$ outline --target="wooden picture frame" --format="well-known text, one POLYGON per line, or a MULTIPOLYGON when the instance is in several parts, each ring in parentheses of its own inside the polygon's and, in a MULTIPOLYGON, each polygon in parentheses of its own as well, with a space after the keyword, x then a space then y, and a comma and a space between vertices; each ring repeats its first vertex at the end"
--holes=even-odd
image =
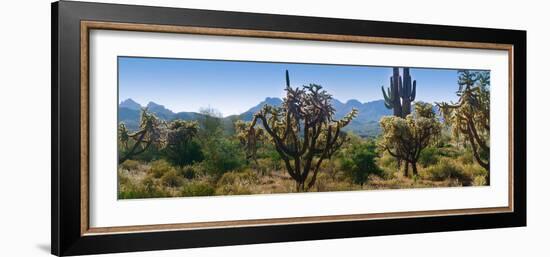
POLYGON ((385 235, 524 226, 526 222, 526 31, 383 22, 230 12, 63 1, 52 3, 52 255, 71 255, 231 245, 385 235), (508 51, 509 137, 508 161, 509 165, 508 206, 502 207, 339 215, 183 223, 174 224, 102 227, 98 228, 89 226, 89 112, 89 30, 132 31, 265 38, 272 38, 323 41, 481 49, 495 49, 508 51))

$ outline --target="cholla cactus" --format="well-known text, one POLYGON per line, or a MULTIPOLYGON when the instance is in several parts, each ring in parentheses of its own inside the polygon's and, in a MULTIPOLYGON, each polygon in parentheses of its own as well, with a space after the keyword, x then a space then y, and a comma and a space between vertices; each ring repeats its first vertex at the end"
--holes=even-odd
POLYGON ((405 162, 404 175, 408 177, 409 163, 412 167, 414 175, 418 175, 417 166, 417 162, 423 149, 432 144, 439 138, 441 131, 441 126, 435 115, 431 104, 420 102, 415 103, 415 113, 403 118, 392 116, 386 116, 381 119, 380 123, 383 133, 379 145, 382 150, 387 152, 394 157, 405 162))
POLYGON ((161 121, 153 114, 148 112, 146 107, 141 110, 139 130, 131 134, 127 129, 124 123, 119 123, 118 134, 119 140, 121 144, 122 153, 119 157, 119 164, 130 158, 144 152, 152 145, 160 145, 161 143, 162 132, 161 121))
POLYGON ((334 120, 335 111, 331 104, 332 96, 325 91, 320 85, 312 84, 306 85, 301 88, 291 88, 288 72, 286 70, 286 96, 282 107, 276 107, 265 105, 254 117, 248 128, 249 131, 254 131, 258 122, 265 130, 285 164, 288 173, 296 182, 296 191, 302 191, 309 190, 315 183, 322 161, 330 157, 341 147, 345 140, 345 134, 340 130, 349 124, 358 114, 355 108, 341 120, 334 120))
POLYGON ((199 125, 197 121, 186 121, 177 119, 166 124, 166 127, 162 142, 162 148, 171 162, 179 166, 191 164, 196 161, 199 161, 203 159, 203 155, 197 143, 192 140, 196 138, 199 131, 199 125))
MULTIPOLYGON (((490 141, 490 92, 489 88, 490 84, 490 73, 487 71, 476 72, 465 70, 458 71, 458 82, 459 90, 456 92, 459 99, 457 103, 452 103, 442 102, 437 104, 443 116, 446 125, 451 126, 455 139, 463 138, 465 144, 470 146, 477 163, 487 171, 490 171, 490 141)), ((490 185, 490 172, 488 172, 486 180, 490 185)))
POLYGON ((236 132, 236 136, 239 140, 241 144, 246 150, 246 156, 247 160, 253 160, 257 165, 257 151, 259 146, 268 140, 267 136, 264 129, 260 127, 256 126, 257 127, 251 127, 251 122, 245 122, 241 120, 237 120, 234 125, 236 132))
POLYGON ((163 146, 166 147, 171 146, 182 143, 188 143, 197 135, 199 130, 199 126, 197 121, 175 120, 167 124, 167 130, 166 135, 163 141, 163 146))

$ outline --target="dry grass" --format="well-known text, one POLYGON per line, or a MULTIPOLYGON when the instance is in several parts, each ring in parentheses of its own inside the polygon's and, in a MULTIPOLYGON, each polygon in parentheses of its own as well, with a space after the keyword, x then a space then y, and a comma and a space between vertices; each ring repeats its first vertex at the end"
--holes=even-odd
MULTIPOLYGON (((174 167, 163 161, 147 163, 135 161, 127 161, 120 165, 118 170, 119 184, 119 198, 181 197, 186 196, 231 195, 256 194, 289 193, 296 192, 294 180, 287 174, 286 170, 246 169, 238 172, 228 172, 217 178, 213 178, 201 167, 196 165, 179 168, 174 167), (188 176, 191 169, 194 176, 188 176)), ((453 187, 485 184, 484 170, 476 164, 459 159, 441 158, 437 164, 425 168, 419 166, 419 176, 404 177, 391 160, 383 157, 379 161, 379 166, 384 170, 383 175, 379 176, 372 175, 363 186, 355 184, 338 169, 338 162, 324 164, 311 191, 318 192, 397 189, 417 188, 453 187)))

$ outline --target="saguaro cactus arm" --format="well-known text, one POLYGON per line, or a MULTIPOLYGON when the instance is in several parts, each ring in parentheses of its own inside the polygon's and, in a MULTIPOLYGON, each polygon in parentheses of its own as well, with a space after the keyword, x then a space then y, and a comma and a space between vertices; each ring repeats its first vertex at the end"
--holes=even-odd
POLYGON ((416 94, 416 80, 412 81, 412 79, 410 75, 410 69, 408 68, 403 68, 403 73, 402 86, 400 86, 400 96, 403 100, 407 100, 410 102, 414 101, 416 94))
POLYGON ((412 92, 410 98, 410 100, 411 102, 415 100, 416 92, 416 80, 413 81, 412 92))
MULTIPOLYGON (((391 109, 394 107, 393 102, 394 102, 393 95, 391 88, 390 86, 387 90, 388 91, 386 95, 386 89, 385 91, 384 86, 381 86, 381 89, 383 93, 385 107, 389 109, 391 109)), ((391 83, 391 78, 390 81, 391 83)))
POLYGON ((404 118, 411 113, 411 103, 415 100, 416 92, 416 80, 413 81, 410 75, 410 68, 404 67, 403 70, 403 76, 400 80, 400 86, 399 97, 401 98, 402 110, 402 117, 404 118))

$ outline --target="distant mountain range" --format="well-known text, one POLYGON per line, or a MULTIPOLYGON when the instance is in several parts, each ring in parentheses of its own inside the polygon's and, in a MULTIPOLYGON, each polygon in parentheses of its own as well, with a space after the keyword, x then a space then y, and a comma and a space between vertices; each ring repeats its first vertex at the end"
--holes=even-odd
MULTIPOLYGON (((370 102, 362 103, 354 99, 347 101, 345 103, 333 98, 332 104, 336 111, 334 116, 338 119, 342 118, 354 108, 358 109, 358 115, 349 125, 344 128, 344 131, 351 131, 356 134, 363 137, 376 137, 380 132, 379 121, 382 116, 391 115, 392 111, 386 108, 383 100, 378 100, 370 102)), ((131 99, 126 99, 119 104, 119 109, 118 118, 119 122, 124 122, 129 130, 136 130, 139 125, 140 110, 143 106, 131 99)), ((168 121, 176 119, 189 120, 195 120, 203 114, 195 112, 181 112, 175 113, 164 106, 150 101, 145 107, 151 112, 161 119, 168 121)), ((232 123, 232 121, 239 119, 245 121, 251 121, 254 114, 263 108, 264 105, 281 106, 283 102, 280 98, 267 97, 267 98, 255 106, 244 112, 238 115, 231 115, 223 118, 226 125, 232 123)))

